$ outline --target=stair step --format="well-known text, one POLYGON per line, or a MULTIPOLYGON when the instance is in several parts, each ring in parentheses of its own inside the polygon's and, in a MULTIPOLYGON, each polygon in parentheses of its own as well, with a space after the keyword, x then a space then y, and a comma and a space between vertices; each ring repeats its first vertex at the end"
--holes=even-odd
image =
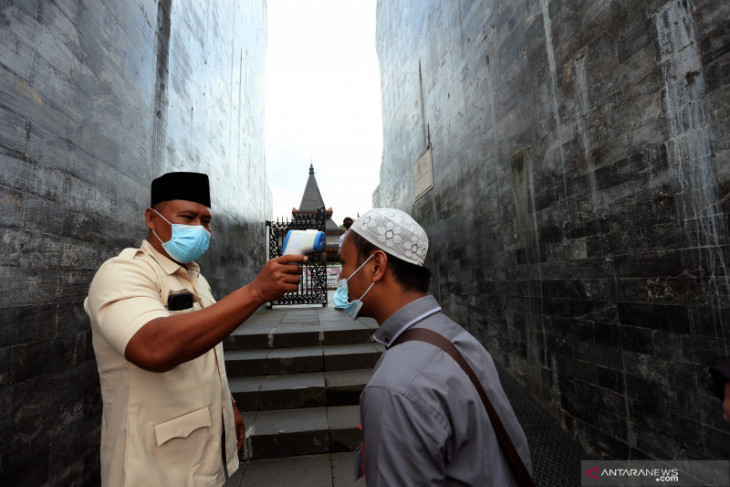
POLYGON ((372 373, 372 369, 358 369, 324 372, 246 377, 229 378, 229 386, 240 411, 287 409, 305 407, 355 405, 359 404, 359 396, 372 373))
POLYGON ((384 348, 381 344, 374 343, 338 345, 274 349, 236 350, 229 350, 225 352, 226 367, 229 378, 303 373, 339 370, 373 368, 384 348))
POLYGON ((383 345, 377 343, 367 344, 333 345, 323 347, 325 367, 324 371, 336 371, 358 369, 373 368, 382 353, 385 349, 383 345))
POLYGON ((365 487, 365 481, 354 482, 354 454, 350 452, 320 454, 255 460, 248 461, 232 478, 224 487, 236 487, 240 486, 251 487, 308 486, 365 487))
POLYGON ((367 369, 358 369, 334 371, 325 372, 326 394, 326 399, 327 405, 333 406, 344 405, 355 405, 359 404, 360 395, 371 376, 373 371, 371 367, 367 369))
POLYGON ((253 459, 273 458, 341 451, 351 451, 363 440, 359 426, 359 406, 343 406, 305 408, 252 412, 242 413, 246 426, 246 446, 244 457, 253 459))
POLYGON ((279 322, 269 321, 259 322, 249 325, 245 323, 225 339, 223 347, 227 350, 262 349, 308 347, 320 345, 333 345, 369 343, 378 324, 371 320, 361 320, 344 322, 339 314, 336 320, 323 318, 319 321, 311 323, 292 322, 283 320, 279 322))
POLYGON ((229 379, 229 386, 240 411, 270 410, 325 406, 326 401, 324 373, 320 372, 310 373, 248 377, 238 377, 229 379))

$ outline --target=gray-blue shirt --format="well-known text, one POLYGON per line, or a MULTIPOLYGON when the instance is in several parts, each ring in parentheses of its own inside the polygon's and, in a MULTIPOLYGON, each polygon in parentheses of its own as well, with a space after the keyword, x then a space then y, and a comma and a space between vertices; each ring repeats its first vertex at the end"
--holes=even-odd
MULTIPOLYGON (((484 406, 474 386, 456 361, 439 348, 425 342, 409 341, 383 352, 360 398, 360 412, 364 438, 365 475, 368 487, 395 486, 518 486, 502 451, 484 406)), ((389 347, 404 330, 412 326, 432 329, 451 341, 474 370, 528 469, 532 470, 527 440, 503 391, 491 356, 471 334, 443 314, 439 305, 432 296, 426 296, 403 307, 386 320, 375 334, 375 340, 389 347)))

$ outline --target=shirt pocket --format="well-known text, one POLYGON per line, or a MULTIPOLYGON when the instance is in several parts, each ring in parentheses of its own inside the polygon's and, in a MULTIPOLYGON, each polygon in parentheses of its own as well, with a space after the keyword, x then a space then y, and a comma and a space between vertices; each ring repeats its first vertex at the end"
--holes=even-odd
POLYGON ((176 418, 161 423, 154 426, 157 444, 159 446, 174 438, 186 438, 197 429, 211 427, 211 422, 209 408, 205 407, 176 418))

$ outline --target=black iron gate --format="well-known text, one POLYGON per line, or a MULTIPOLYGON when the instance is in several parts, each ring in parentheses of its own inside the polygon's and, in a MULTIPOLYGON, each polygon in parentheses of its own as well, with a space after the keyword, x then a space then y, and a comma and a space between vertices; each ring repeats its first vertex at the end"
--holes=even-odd
MULTIPOLYGON (((302 266, 301 282, 297 291, 286 293, 277 300, 269 302, 267 306, 269 309, 274 305, 320 304, 324 307, 328 305, 327 290, 326 250, 310 253, 308 263, 302 266)), ((269 253, 269 259, 277 257, 282 255, 282 246, 288 230, 300 230, 315 229, 325 232, 325 207, 320 207, 315 214, 300 214, 292 221, 266 221, 269 253)))

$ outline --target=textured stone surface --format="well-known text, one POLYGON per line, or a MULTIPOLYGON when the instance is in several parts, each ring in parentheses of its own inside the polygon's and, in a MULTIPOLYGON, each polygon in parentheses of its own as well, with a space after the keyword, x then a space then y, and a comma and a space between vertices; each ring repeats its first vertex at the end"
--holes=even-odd
POLYGON ((188 0, 0 1, 0 245, 0 404, 6 413, 0 423, 0 484, 17 486, 98 484, 101 400, 88 320, 81 306, 97 266, 126 247, 138 245, 145 235, 143 212, 149 201, 150 180, 170 170, 202 171, 211 174, 214 233, 211 249, 200 263, 218 298, 249 281, 264 261, 264 221, 271 216, 272 203, 264 166, 263 131, 263 77, 266 36, 265 1, 218 0, 202 3, 188 0))
POLYGON ((329 429, 326 408, 322 407, 279 410, 261 411, 257 412, 254 420, 244 424, 256 433, 247 438, 247 457, 256 459, 263 458, 282 457, 320 453, 329 451, 329 429))
POLYGON ((432 290, 447 312, 479 338, 502 366, 594 457, 635 458, 725 458, 730 434, 720 415, 720 402, 713 396, 707 367, 730 354, 729 243, 728 226, 730 175, 728 143, 729 3, 706 0, 683 2, 656 0, 553 0, 502 2, 391 0, 377 2, 377 45, 381 68, 384 142, 380 184, 373 197, 374 206, 394 206, 412 213, 425 227, 432 242, 427 263, 433 273, 432 290), (412 166, 431 141, 435 188, 414 202, 412 166))

